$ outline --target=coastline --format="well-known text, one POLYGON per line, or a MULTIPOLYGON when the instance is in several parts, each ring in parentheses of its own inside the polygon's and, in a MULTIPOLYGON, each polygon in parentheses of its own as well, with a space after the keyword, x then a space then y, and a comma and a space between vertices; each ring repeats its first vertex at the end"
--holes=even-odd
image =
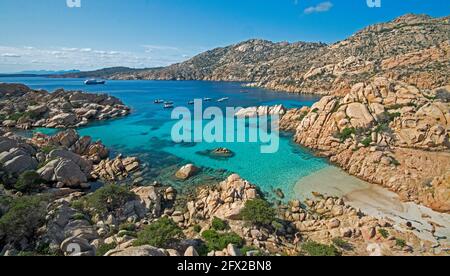
POLYGON ((295 196, 302 201, 312 197, 313 192, 329 196, 341 197, 351 206, 359 209, 364 213, 379 219, 387 219, 393 221, 396 228, 400 231, 408 231, 412 232, 422 239, 430 241, 443 243, 447 246, 450 245, 450 215, 437 212, 425 207, 412 202, 402 202, 397 194, 383 187, 366 182, 350 175, 337 167, 330 166, 301 179, 297 183, 294 189, 295 196), (412 222, 414 230, 408 229, 406 222, 412 222), (436 231, 434 235, 432 233, 433 227, 436 231))

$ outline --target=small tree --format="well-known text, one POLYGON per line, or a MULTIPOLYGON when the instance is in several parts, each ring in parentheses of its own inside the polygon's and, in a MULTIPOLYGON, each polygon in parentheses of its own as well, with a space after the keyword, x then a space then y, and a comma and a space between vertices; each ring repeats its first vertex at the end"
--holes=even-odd
POLYGON ((42 225, 45 219, 46 212, 47 198, 40 196, 25 196, 12 201, 7 212, 0 218, 0 236, 3 234, 5 238, 6 242, 17 242, 24 238, 28 238, 32 236, 38 227, 42 225))
POLYGON ((227 222, 220 219, 216 217, 214 217, 212 221, 212 228, 215 230, 219 231, 223 231, 227 229, 228 227, 228 226, 227 222))
POLYGON ((33 191, 39 188, 39 185, 43 182, 38 173, 34 171, 26 171, 20 175, 13 187, 17 190, 24 193, 33 191))
POLYGON ((112 212, 121 207, 127 202, 135 197, 135 194, 129 191, 126 187, 115 185, 108 185, 99 189, 92 194, 87 198, 86 203, 87 207, 94 209, 97 214, 103 214, 108 212, 112 212))
POLYGON ((272 223, 275 219, 275 211, 267 201, 260 199, 251 200, 246 202, 245 206, 240 214, 242 219, 253 224, 258 225, 268 225, 272 223))
POLYGON ((178 239, 184 237, 182 230, 176 225, 174 221, 168 218, 164 217, 155 222, 148 226, 142 231, 137 234, 137 239, 134 243, 135 246, 148 245, 158 247, 162 247, 167 245, 170 241, 178 239))
POLYGON ((225 248, 230 244, 236 245, 236 246, 240 247, 243 245, 244 241, 240 236, 233 232, 225 233, 219 233, 215 230, 207 230, 202 233, 202 237, 205 239, 207 248, 208 248, 208 251, 221 250, 225 248))

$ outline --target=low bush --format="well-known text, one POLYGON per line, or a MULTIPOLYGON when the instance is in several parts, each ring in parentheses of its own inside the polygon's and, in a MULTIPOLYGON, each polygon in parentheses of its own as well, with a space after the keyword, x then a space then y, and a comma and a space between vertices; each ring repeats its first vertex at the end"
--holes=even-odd
POLYGON ((251 200, 247 201, 243 209, 240 214, 241 218, 246 221, 256 225, 268 225, 272 223, 275 219, 276 213, 274 209, 267 201, 260 199, 251 200))
POLYGON ((356 134, 356 129, 352 127, 353 128, 344 128, 341 132, 336 135, 338 139, 340 139, 342 143, 343 142, 352 137, 352 135, 356 134))
POLYGON ((34 191, 38 189, 40 185, 43 181, 38 173, 34 171, 26 171, 19 176, 15 184, 13 185, 14 189, 15 189, 23 193, 26 193, 34 191))
POLYGON ((227 222, 220 219, 216 217, 214 217, 211 224, 213 229, 219 231, 223 231, 229 228, 227 222))
POLYGON ((110 244, 103 244, 98 247, 96 251, 96 256, 104 256, 107 252, 116 248, 117 246, 118 245, 114 242, 110 244))
POLYGON ((85 204, 85 207, 95 210, 95 213, 100 214, 104 214, 109 212, 113 212, 124 205, 127 202, 131 200, 135 197, 135 194, 129 191, 126 187, 115 185, 108 185, 99 189, 87 197, 85 204))
POLYGON ((389 232, 385 229, 379 229, 378 231, 381 236, 386 239, 389 237, 389 232))
POLYGON ((340 253, 334 245, 325 245, 312 241, 311 241, 304 243, 302 246, 302 250, 306 252, 309 256, 338 256, 342 255, 340 253))
POLYGON ((403 248, 407 245, 405 240, 397 238, 396 241, 396 246, 401 247, 399 248, 403 248))
POLYGON ((243 245, 244 241, 240 236, 233 232, 225 233, 219 233, 215 230, 207 230, 202 233, 202 237, 205 239, 207 248, 208 248, 208 251, 219 251, 225 249, 229 244, 233 244, 239 247, 243 245))
POLYGON ((40 196, 26 196, 19 198, 12 201, 7 212, 0 218, 0 232, 4 234, 6 242, 17 242, 25 238, 32 237, 36 230, 44 223, 46 214, 46 208, 48 200, 46 197, 40 196))
POLYGON ((135 246, 148 245, 159 247, 163 247, 167 245, 170 241, 179 239, 184 236, 182 230, 178 227, 174 221, 168 218, 162 218, 157 221, 146 227, 141 231, 137 233, 137 239, 134 243, 135 246))

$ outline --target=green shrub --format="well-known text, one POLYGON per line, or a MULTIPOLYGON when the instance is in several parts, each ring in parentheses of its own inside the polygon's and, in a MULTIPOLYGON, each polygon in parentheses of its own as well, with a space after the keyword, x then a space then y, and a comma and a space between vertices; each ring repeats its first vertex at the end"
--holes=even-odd
POLYGON ((184 237, 182 230, 176 225, 174 221, 168 218, 162 218, 157 221, 146 227, 142 231, 137 233, 137 239, 134 243, 135 246, 148 245, 158 247, 162 247, 166 245, 171 241, 184 237))
POLYGON ((130 236, 131 237, 137 237, 137 233, 135 231, 131 231, 123 230, 124 231, 120 231, 117 236, 120 237, 130 236))
POLYGON ((356 134, 356 129, 352 127, 353 128, 344 128, 341 132, 337 134, 337 138, 338 138, 343 142, 350 138, 351 138, 352 135, 356 134))
POLYGON ((20 175, 15 184, 13 185, 14 189, 15 189, 21 192, 25 193, 34 191, 38 189, 40 184, 44 182, 43 181, 38 173, 34 171, 26 171, 20 175))
POLYGON ((98 247, 96 251, 96 256, 104 256, 107 252, 116 248, 117 246, 118 245, 114 242, 110 244, 103 244, 98 247))
POLYGON ((223 231, 229 228, 227 222, 220 219, 216 217, 214 217, 212 221, 212 228, 215 230, 219 231, 223 231))
POLYGON ((87 197, 86 202, 86 207, 94 209, 96 214, 103 214, 113 212, 117 209, 121 207, 127 202, 135 197, 135 194, 129 191, 126 187, 115 185, 108 185, 99 189, 87 197))
POLYGON ((243 209, 240 214, 242 219, 253 224, 260 225, 268 225, 272 223, 275 219, 275 215, 276 213, 274 209, 267 201, 260 199, 253 200, 247 201, 243 209))
POLYGON ((368 137, 361 141, 361 144, 365 146, 363 147, 369 147, 372 142, 372 138, 370 137, 368 137))
POLYGON ((43 153, 48 154, 52 151, 58 148, 56 146, 48 145, 47 145, 45 146, 40 149, 43 153))
POLYGON ((199 233, 200 233, 202 229, 200 225, 194 225, 193 230, 194 232, 199 233))
POLYGON ((396 117, 397 118, 401 116, 401 113, 397 112, 393 113, 388 112, 384 112, 384 115, 387 121, 390 122, 394 121, 396 117))
POLYGON ((379 229, 378 231, 381 236, 386 239, 389 237, 389 232, 385 229, 379 229))
POLYGON ((131 231, 130 232, 137 230, 136 229, 136 225, 133 223, 124 223, 119 226, 119 230, 131 231))
POLYGON ((346 250, 352 250, 353 248, 353 246, 349 243, 341 238, 334 238, 332 241, 332 243, 337 247, 346 250))
POLYGON ((218 251, 222 250, 228 246, 229 244, 233 244, 239 247, 243 245, 244 241, 240 236, 233 232, 225 233, 218 233, 217 231, 213 230, 207 230, 202 233, 202 237, 205 239, 207 248, 208 248, 208 251, 218 251))
POLYGON ((82 213, 77 213, 73 215, 72 218, 74 220, 88 220, 88 218, 82 213))
POLYGON ((399 248, 404 248, 406 245, 406 241, 402 239, 396 238, 396 246, 401 247, 399 248))
POLYGON ((0 219, 0 232, 5 233, 6 242, 16 242, 32 236, 38 227, 42 225, 45 220, 47 200, 47 198, 40 196, 25 196, 12 201, 9 209, 0 219))
POLYGON ((8 118, 10 120, 17 121, 24 116, 25 116, 25 113, 21 112, 16 112, 16 113, 9 115, 8 118))
POLYGON ((312 241, 311 241, 304 243, 302 246, 302 250, 306 252, 308 255, 313 256, 338 256, 342 255, 340 253, 335 246, 331 245, 325 245, 312 241))

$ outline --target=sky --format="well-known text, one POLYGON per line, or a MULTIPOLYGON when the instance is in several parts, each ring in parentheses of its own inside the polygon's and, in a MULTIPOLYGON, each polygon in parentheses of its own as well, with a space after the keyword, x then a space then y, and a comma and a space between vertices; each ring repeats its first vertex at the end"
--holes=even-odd
POLYGON ((367 2, 373 2, 377 0, 162 0, 0 0, 0 72, 17 72, 27 70, 68 70, 73 69, 88 70, 114 66, 126 66, 137 68, 164 66, 185 60, 203 51, 217 47, 225 46, 253 38, 259 38, 274 41, 310 41, 331 43, 344 39, 368 25, 388 21, 407 13, 419 13, 438 17, 450 15, 450 4, 448 0, 381 0, 381 7, 370 8, 367 2), (79 1, 82 7, 68 7, 77 5, 79 1))

